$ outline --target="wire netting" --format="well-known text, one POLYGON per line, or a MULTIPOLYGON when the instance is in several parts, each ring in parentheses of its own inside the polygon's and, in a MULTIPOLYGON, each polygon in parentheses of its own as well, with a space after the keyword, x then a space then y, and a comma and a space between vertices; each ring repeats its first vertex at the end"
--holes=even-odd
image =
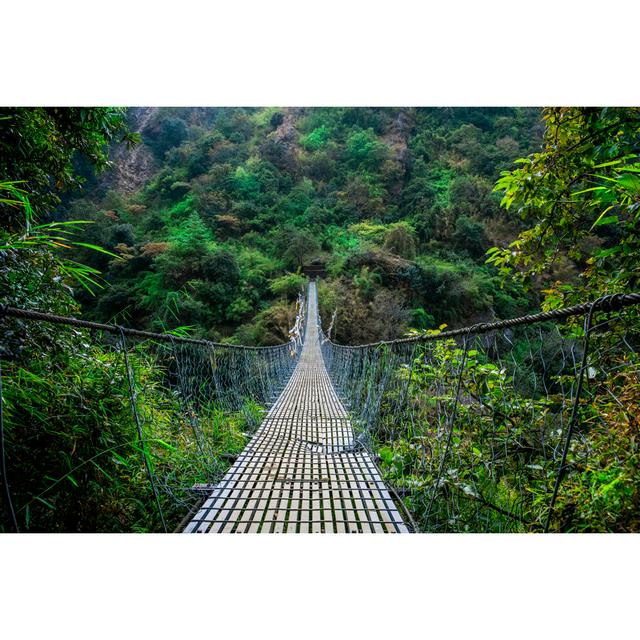
MULTIPOLYGON (((640 331, 637 307, 613 308, 593 303, 567 314, 467 328, 450 333, 356 347, 337 344, 321 333, 321 349, 330 376, 350 414, 354 435, 352 448, 372 453, 397 501, 402 501, 421 532, 636 531, 640 528, 640 371, 637 354, 640 331)), ((240 453, 293 372, 304 336, 304 301, 300 298, 290 343, 271 347, 250 348, 148 334, 61 319, 44 321, 27 312, 2 318, 0 460, 3 485, 3 530, 40 531, 158 531, 179 529, 240 453)))
POLYGON ((200 503, 210 487, 219 481, 254 433, 269 405, 277 398, 296 365, 304 333, 304 299, 298 299, 297 318, 288 343, 270 347, 246 347, 187 340, 173 336, 143 337, 122 329, 100 330, 5 316, 1 326, 2 403, 3 505, 2 528, 6 531, 174 531, 200 503))
POLYGON ((470 329, 455 337, 439 338, 435 333, 426 340, 400 341, 356 347, 335 344, 323 335, 322 349, 329 373, 350 412, 358 442, 377 458, 386 482, 405 503, 422 532, 493 532, 638 530, 640 495, 638 439, 640 393, 638 355, 639 328, 637 310, 631 308, 609 313, 595 311, 561 322, 538 322, 486 332, 470 329))

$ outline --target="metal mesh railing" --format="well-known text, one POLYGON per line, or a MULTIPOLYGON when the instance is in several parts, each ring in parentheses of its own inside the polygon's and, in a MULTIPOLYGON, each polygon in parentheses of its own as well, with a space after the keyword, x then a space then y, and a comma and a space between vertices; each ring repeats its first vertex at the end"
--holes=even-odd
POLYGON ((450 532, 531 531, 630 531, 639 527, 640 483, 638 476, 638 412, 640 392, 638 294, 607 297, 568 309, 430 335, 355 347, 335 344, 324 335, 321 348, 331 377, 350 410, 358 441, 378 458, 385 479, 405 503, 422 531, 450 532))
POLYGON ((185 515, 202 501, 197 486, 215 483, 221 478, 261 421, 266 407, 276 399, 291 374, 298 359, 303 332, 304 300, 299 298, 297 320, 288 343, 270 347, 244 347, 139 331, 24 310, 3 307, 1 323, 2 437, 3 531, 164 531, 176 529, 185 515))
MULTIPOLYGON (((419 530, 444 532, 489 531, 637 531, 640 527, 640 439, 639 294, 607 296, 587 304, 542 314, 371 345, 343 346, 321 335, 321 349, 330 376, 350 413, 354 432, 353 449, 364 448, 374 456, 391 490, 409 511, 419 530)), ((242 347, 132 330, 22 310, 2 308, 0 458, 3 489, 2 530, 57 531, 171 531, 201 502, 203 490, 218 482, 262 420, 266 406, 277 398, 296 365, 305 331, 301 299, 290 342, 272 347, 242 347)))

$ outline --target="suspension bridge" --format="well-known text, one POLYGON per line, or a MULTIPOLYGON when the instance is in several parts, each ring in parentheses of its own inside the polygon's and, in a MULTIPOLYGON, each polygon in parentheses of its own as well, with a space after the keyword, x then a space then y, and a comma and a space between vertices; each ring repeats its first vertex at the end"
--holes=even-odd
POLYGON ((300 358, 289 382, 249 444, 220 484, 215 487, 196 515, 186 527, 185 532, 283 533, 408 532, 404 522, 369 454, 358 446, 349 417, 328 375, 320 348, 318 324, 316 283, 309 284, 305 339, 300 358))
MULTIPOLYGON (((23 309, 1 307, 0 399, 0 471, 6 530, 74 530, 88 493, 121 478, 122 496, 112 489, 114 503, 104 513, 94 500, 94 529, 136 525, 130 513, 132 501, 146 514, 156 511, 158 530, 192 533, 370 533, 573 530, 577 504, 564 502, 562 488, 577 492, 594 483, 591 461, 598 448, 624 434, 613 451, 621 465, 634 454, 636 390, 640 387, 638 293, 609 295, 584 304, 523 317, 358 346, 338 345, 322 331, 316 285, 313 280, 297 302, 297 315, 289 342, 269 347, 251 347, 148 332, 23 309), (34 409, 38 388, 29 367, 37 360, 47 366, 53 354, 65 353, 75 373, 54 366, 50 393, 64 394, 34 409), (96 393, 103 399, 82 440, 70 445, 64 415, 72 406, 94 407, 96 393), (104 436, 97 425, 115 420, 117 424, 104 436), (35 470, 34 477, 24 478, 25 459, 35 470), (232 453, 241 427, 245 445, 232 453)), ((634 528, 633 509, 622 527, 634 528)))

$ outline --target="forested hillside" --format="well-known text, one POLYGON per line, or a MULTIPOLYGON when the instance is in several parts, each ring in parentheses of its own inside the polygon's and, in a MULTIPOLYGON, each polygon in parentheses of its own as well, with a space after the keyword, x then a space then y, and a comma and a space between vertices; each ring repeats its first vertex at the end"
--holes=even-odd
POLYGON ((543 322, 486 335, 469 326, 460 344, 437 330, 571 305, 622 292, 635 305, 639 283, 640 110, 634 108, 458 109, 145 109, 36 107, 0 109, 0 357, 1 361, 0 474, 3 478, 2 530, 63 531, 158 531, 175 527, 194 504, 193 486, 217 481, 248 442, 299 354, 288 338, 308 266, 323 272, 319 287, 320 313, 335 342, 323 342, 329 365, 343 392, 352 392, 360 443, 380 460, 381 471, 424 530, 637 531, 640 495, 638 446, 638 307, 612 314, 621 297, 583 306, 563 324, 543 322), (87 328, 67 319, 62 326, 30 320, 30 310, 116 322, 129 327, 174 332, 151 341, 121 327, 87 328), (337 343, 364 343, 398 336, 416 328, 416 343, 347 349, 337 343), (183 334, 239 344, 282 346, 267 350, 186 341, 183 334))
POLYGON ((148 108, 128 110, 128 126, 142 138, 135 148, 116 147, 112 152, 113 169, 97 178, 90 175, 83 191, 64 203, 65 216, 96 223, 85 228, 85 240, 118 256, 75 248, 74 258, 100 271, 105 282, 77 292, 87 317, 155 329, 192 326, 194 335, 249 344, 274 344, 285 340, 294 315, 293 301, 303 282, 302 267, 315 261, 327 271, 320 292, 321 314, 327 319, 337 310, 333 333, 338 341, 354 343, 400 336, 409 328, 426 329, 446 323, 451 326, 524 312, 535 299, 512 280, 503 287, 495 267, 484 264, 489 247, 506 247, 519 233, 518 220, 499 209, 500 195, 491 192, 501 170, 511 169, 515 159, 540 149, 543 127, 540 110, 517 108, 402 109, 398 108, 148 108))

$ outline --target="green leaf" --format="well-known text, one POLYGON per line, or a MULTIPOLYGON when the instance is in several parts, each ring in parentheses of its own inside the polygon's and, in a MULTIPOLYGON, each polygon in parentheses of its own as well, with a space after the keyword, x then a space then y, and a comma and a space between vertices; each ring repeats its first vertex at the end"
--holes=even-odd
POLYGON ((603 217, 603 213, 596 221, 591 228, 593 228, 605 225, 619 222, 617 215, 603 217))
POLYGON ((119 454, 117 452, 113 452, 113 456, 117 462, 127 467, 129 467, 130 466, 127 460, 119 454))
POLYGON ((590 192, 606 190, 609 190, 609 187, 601 186, 595 186, 597 187, 592 187, 578 191, 573 193, 574 196, 579 195, 590 192))
POLYGON ((175 447, 160 439, 156 438, 154 441, 167 449, 171 451, 176 451, 176 447, 175 447))
POLYGON ((81 242, 75 242, 71 243, 76 246, 80 246, 91 249, 97 252, 105 254, 118 259, 121 259, 121 256, 95 245, 90 244, 81 242))
POLYGON ((619 184, 625 189, 634 193, 640 192, 640 177, 633 174, 622 174, 617 180, 618 184, 619 184))
POLYGON ((108 473, 94 460, 92 460, 92 464, 105 476, 110 480, 114 480, 112 476, 108 473))
POLYGON ((621 247, 619 245, 617 246, 606 249, 601 250, 595 253, 593 257, 600 258, 605 258, 618 253, 621 251, 621 247))
POLYGON ((609 166, 613 166, 621 163, 624 160, 621 158, 614 160, 595 165, 594 166, 593 168, 598 169, 603 168, 609 166))
POLYGON ((54 510, 57 508, 45 499, 38 496, 36 496, 35 499, 44 504, 51 509, 54 510))

